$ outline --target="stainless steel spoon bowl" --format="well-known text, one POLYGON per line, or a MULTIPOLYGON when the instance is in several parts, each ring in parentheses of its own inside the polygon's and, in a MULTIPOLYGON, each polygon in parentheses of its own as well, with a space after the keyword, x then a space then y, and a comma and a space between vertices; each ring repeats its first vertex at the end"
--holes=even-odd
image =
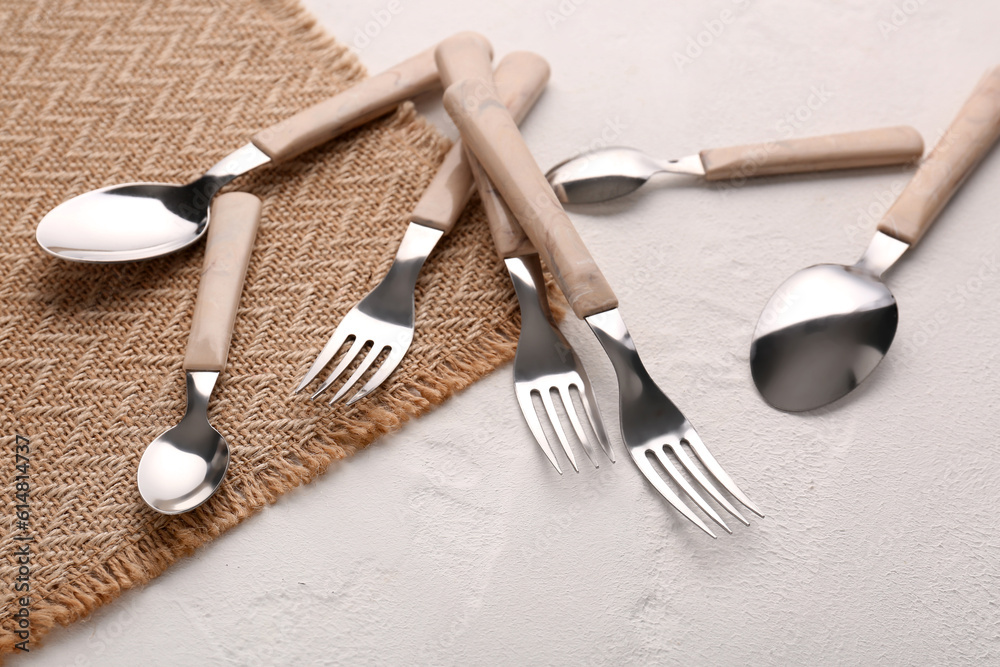
POLYGON ((810 410, 838 399, 852 390, 873 371, 888 350, 897 329, 898 315, 896 300, 881 279, 883 271, 906 250, 907 245, 879 232, 871 248, 858 263, 852 266, 821 264, 799 271, 780 286, 766 305, 755 330, 750 353, 750 363, 753 380, 764 398, 774 407, 788 411, 810 410))
POLYGON ((123 262, 153 258, 179 250, 198 241, 207 230, 210 218, 210 203, 221 188, 241 174, 270 161, 269 157, 252 144, 247 144, 216 165, 200 178, 185 185, 158 183, 133 183, 103 188, 78 195, 57 206, 44 216, 36 230, 38 244, 49 253, 65 259, 83 262, 123 262))
POLYGON ((147 504, 163 514, 176 514, 192 510, 206 501, 217 490, 225 476, 230 460, 229 448, 225 438, 210 425, 207 415, 208 400, 219 375, 219 372, 187 372, 187 410, 180 423, 165 432, 150 443, 142 456, 137 474, 137 481, 140 494, 147 504))

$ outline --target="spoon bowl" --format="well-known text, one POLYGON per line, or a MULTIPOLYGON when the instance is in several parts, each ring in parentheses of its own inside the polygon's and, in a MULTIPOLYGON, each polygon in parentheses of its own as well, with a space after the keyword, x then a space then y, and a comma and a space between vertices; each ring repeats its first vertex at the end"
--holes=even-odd
POLYGON ((222 184, 209 177, 204 177, 186 185, 158 183, 132 183, 103 188, 78 195, 57 206, 44 216, 36 231, 36 240, 47 253, 66 259, 83 262, 122 262, 152 258, 181 249, 198 241, 207 230, 209 221, 209 203, 222 184))
POLYGON ((821 264, 799 271, 782 284, 767 303, 758 321, 750 351, 751 374, 756 385, 767 402, 778 409, 794 412, 816 409, 842 397, 859 385, 875 368, 887 352, 897 330, 898 312, 895 298, 879 277, 856 266, 821 264))
POLYGON ((137 480, 140 493, 147 504, 163 514, 176 514, 193 510, 211 497, 224 479, 230 459, 229 448, 225 438, 210 425, 207 416, 207 403, 218 376, 218 372, 187 372, 188 403, 186 412, 180 423, 162 434, 148 445, 138 467, 137 480))

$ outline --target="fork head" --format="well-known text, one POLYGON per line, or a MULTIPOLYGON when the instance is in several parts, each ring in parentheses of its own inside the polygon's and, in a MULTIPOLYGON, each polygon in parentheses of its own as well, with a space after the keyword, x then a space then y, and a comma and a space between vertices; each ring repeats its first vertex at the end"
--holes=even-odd
POLYGON ((742 523, 750 524, 718 489, 713 478, 742 504, 759 516, 764 516, 754 503, 744 494, 705 446, 692 425, 654 382, 643 365, 618 308, 586 317, 587 322, 602 344, 615 369, 619 385, 621 424, 623 439, 631 457, 647 479, 666 500, 687 518, 714 538, 715 534, 662 477, 658 469, 664 471, 673 484, 724 530, 732 532, 718 514, 695 488, 699 487, 742 523), (695 459, 708 471, 709 476, 695 463, 695 459), (689 448, 695 458, 687 453, 689 448))
POLYGON ((596 454, 584 427, 572 395, 574 389, 579 395, 585 419, 610 460, 615 460, 585 369, 569 343, 556 326, 550 311, 538 254, 504 259, 520 303, 522 325, 514 365, 515 395, 528 426, 545 455, 558 472, 562 472, 535 408, 533 396, 538 394, 545 414, 563 451, 574 469, 579 471, 567 434, 559 415, 553 395, 557 396, 576 436, 593 464, 599 466, 596 454))
POLYGON ((385 354, 385 359, 361 388, 347 401, 349 405, 367 396, 385 381, 402 360, 412 341, 414 330, 414 292, 417 278, 425 260, 444 232, 411 221, 408 227, 392 265, 380 283, 352 309, 345 316, 296 389, 296 393, 305 388, 333 359, 348 340, 353 341, 335 367, 313 396, 317 397, 338 380, 363 350, 367 350, 363 359, 348 379, 337 391, 329 403, 335 402, 345 395, 361 379, 377 360, 385 354))

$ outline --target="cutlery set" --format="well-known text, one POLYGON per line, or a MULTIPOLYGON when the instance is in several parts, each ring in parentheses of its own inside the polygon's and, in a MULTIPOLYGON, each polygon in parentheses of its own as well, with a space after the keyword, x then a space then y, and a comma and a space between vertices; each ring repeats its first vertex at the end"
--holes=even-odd
MULTIPOLYGON (((750 525, 736 504, 764 516, 706 447, 695 428, 646 370, 618 306, 618 299, 561 206, 593 203, 628 195, 663 171, 710 181, 912 163, 922 157, 923 141, 913 128, 902 126, 701 151, 683 159, 661 160, 631 148, 607 148, 570 158, 543 174, 517 129, 549 81, 549 65, 529 51, 508 54, 493 71, 491 46, 481 34, 457 33, 436 46, 252 136, 251 140, 187 185, 132 183, 83 193, 57 206, 40 220, 35 237, 46 252, 69 261, 105 263, 142 260, 174 252, 208 237, 186 356, 187 410, 180 423, 149 443, 136 472, 140 495, 151 508, 168 515, 189 511, 204 503, 222 483, 229 463, 229 445, 207 420, 207 403, 226 361, 232 328, 261 210, 261 201, 247 193, 218 194, 224 186, 252 169, 292 158, 388 112, 414 95, 443 86, 445 107, 461 134, 413 210, 390 269, 376 287, 345 315, 294 391, 302 391, 333 365, 312 394, 314 399, 335 386, 330 404, 348 396, 347 405, 366 398, 389 378, 405 356, 415 334, 414 292, 420 271, 441 238, 451 231, 475 190, 485 210, 493 241, 513 284, 522 318, 514 366, 514 393, 528 428, 550 464, 561 474, 560 455, 578 472, 577 443, 594 465, 616 459, 585 367, 555 322, 548 303, 542 264, 551 271, 576 316, 585 321, 607 354, 617 376, 621 437, 634 463, 665 501, 711 537, 716 535, 703 516, 731 534, 716 505, 745 525, 750 525)), ((965 179, 1000 136, 1000 70, 989 71, 883 220, 859 262, 851 266, 824 264, 802 270, 780 286, 762 312, 751 341, 751 377, 766 402, 783 411, 811 410, 836 400, 854 389, 877 365, 892 342, 898 319, 896 301, 881 278, 906 250, 918 242, 965 179)))

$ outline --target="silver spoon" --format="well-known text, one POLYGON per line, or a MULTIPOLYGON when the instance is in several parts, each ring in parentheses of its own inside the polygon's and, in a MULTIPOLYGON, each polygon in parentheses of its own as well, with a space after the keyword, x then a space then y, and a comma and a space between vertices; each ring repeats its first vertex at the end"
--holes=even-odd
POLYGON ((778 288, 762 312, 753 336, 750 354, 751 371, 756 386, 767 403, 786 412, 816 409, 848 394, 871 373, 885 355, 895 335, 898 318, 896 300, 881 279, 883 274, 924 235, 953 194, 1000 136, 1000 66, 987 73, 901 195, 880 222, 876 234, 860 260, 852 266, 822 264, 799 271, 778 288))
POLYGON ((215 220, 208 234, 203 267, 184 364, 187 388, 187 410, 180 423, 159 436, 146 449, 138 466, 137 483, 141 496, 150 507, 164 514, 176 514, 192 510, 206 501, 217 490, 225 475, 230 458, 228 443, 209 423, 207 415, 208 401, 220 373, 224 369, 240 295, 260 216, 261 204, 252 194, 235 192, 218 196, 211 209, 215 220))
POLYGON ((653 175, 664 172, 700 176, 709 181, 736 180, 759 176, 902 164, 916 161, 923 154, 923 140, 913 127, 900 126, 814 137, 782 140, 759 144, 704 150, 697 154, 677 159, 658 159, 632 148, 610 147, 588 152, 562 162, 549 170, 546 176, 560 201, 567 204, 582 204, 602 202, 630 194, 646 183, 653 175))
POLYGON ((209 204, 220 189, 235 178, 267 163, 287 160, 392 110, 401 102, 439 84, 432 48, 378 75, 368 79, 273 126, 254 135, 249 143, 227 156, 199 178, 188 184, 136 183, 107 187, 82 194, 60 204, 43 217, 36 230, 36 240, 46 252, 64 259, 83 262, 123 262, 153 258, 184 248, 201 238, 210 223, 209 204))

